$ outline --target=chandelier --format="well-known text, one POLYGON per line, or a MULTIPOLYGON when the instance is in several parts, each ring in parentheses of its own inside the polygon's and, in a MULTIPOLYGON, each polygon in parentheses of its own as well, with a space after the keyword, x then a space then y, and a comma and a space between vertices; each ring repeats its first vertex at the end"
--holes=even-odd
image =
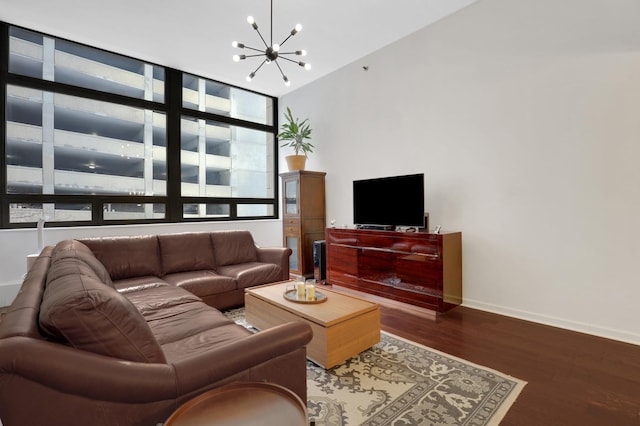
POLYGON ((293 60, 285 55, 306 56, 306 50, 297 50, 289 52, 285 52, 281 51, 282 46, 293 36, 303 28, 300 24, 296 25, 281 43, 273 43, 273 0, 271 0, 271 19, 270 42, 268 45, 259 29, 257 24, 252 16, 248 16, 247 21, 258 34, 264 45, 264 49, 251 47, 245 44, 234 41, 232 44, 234 48, 246 49, 260 53, 245 55, 234 55, 232 59, 236 62, 249 58, 258 57, 264 58, 258 67, 246 77, 246 81, 250 82, 263 65, 273 63, 277 66, 286 86, 290 86, 290 82, 288 78, 284 73, 277 59, 282 59, 296 64, 308 70, 311 68, 310 64, 302 61, 293 60))

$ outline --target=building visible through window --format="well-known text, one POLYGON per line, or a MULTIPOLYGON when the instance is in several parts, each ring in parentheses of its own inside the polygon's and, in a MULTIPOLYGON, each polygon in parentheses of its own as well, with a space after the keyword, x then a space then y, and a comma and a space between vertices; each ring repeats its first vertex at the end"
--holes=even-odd
POLYGON ((200 77, 16 27, 3 24, 4 34, 9 36, 8 72, 2 76, 6 98, 4 164, 6 175, 1 218, 3 227, 37 222, 41 217, 48 222, 98 224, 113 221, 140 222, 274 217, 277 213, 276 186, 275 99, 200 77))

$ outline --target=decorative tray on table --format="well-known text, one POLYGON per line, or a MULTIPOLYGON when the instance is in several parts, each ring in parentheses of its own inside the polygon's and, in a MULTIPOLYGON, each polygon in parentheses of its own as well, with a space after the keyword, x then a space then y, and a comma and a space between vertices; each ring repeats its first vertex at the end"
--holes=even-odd
POLYGON ((323 293, 316 290, 315 293, 315 298, 310 300, 305 299, 301 298, 298 298, 296 289, 292 289, 285 291, 283 295, 285 299, 296 303, 311 304, 316 304, 325 302, 327 300, 327 296, 323 293))

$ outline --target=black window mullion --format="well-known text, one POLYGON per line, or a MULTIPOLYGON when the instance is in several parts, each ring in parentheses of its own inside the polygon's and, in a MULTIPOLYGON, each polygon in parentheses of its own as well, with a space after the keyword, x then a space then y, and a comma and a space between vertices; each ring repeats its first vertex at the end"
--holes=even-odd
POLYGON ((110 93, 83 87, 70 85, 69 84, 35 78, 28 76, 18 75, 7 73, 4 81, 8 82, 3 86, 10 85, 18 86, 66 95, 106 102, 121 105, 164 112, 166 108, 165 104, 147 100, 129 97, 114 93, 110 93))
MULTIPOLYGON (((269 125, 226 116, 204 111, 199 111, 186 108, 182 109, 184 115, 200 119, 211 121, 215 121, 227 124, 271 133, 275 133, 278 128, 274 125, 269 125)), ((274 99, 274 108, 276 108, 277 100, 274 99)))
POLYGON ((99 226, 104 224, 104 220, 103 201, 100 197, 92 201, 92 222, 99 226))
MULTIPOLYGON (((0 102, 2 102, 2 108, 0 108, 0 158, 4 159, 2 165, 0 172, 0 185, 2 194, 6 194, 7 182, 6 151, 6 123, 7 117, 6 113, 7 99, 7 84, 0 84, 0 102)), ((0 81, 5 82, 8 72, 9 50, 9 25, 5 23, 0 23, 0 81)), ((5 196, 0 203, 0 227, 4 228, 9 226, 9 203, 5 196)))
POLYGON ((167 103, 167 121, 166 125, 167 131, 167 190, 168 202, 166 208, 166 217, 171 222, 178 222, 182 220, 183 213, 181 187, 181 124, 182 90, 182 73, 174 69, 165 69, 165 100, 167 103))
MULTIPOLYGON (((277 98, 274 98, 273 104, 274 124, 274 137, 273 141, 274 145, 274 170, 279 171, 279 143, 277 138, 279 126, 279 114, 277 98)), ((274 214, 275 218, 280 218, 279 209, 279 178, 278 173, 273 173, 274 203, 274 214)))

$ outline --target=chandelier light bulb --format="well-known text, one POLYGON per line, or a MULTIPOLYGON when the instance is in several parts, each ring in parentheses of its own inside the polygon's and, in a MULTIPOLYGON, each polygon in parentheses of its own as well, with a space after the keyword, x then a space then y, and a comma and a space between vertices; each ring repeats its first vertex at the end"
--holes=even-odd
POLYGON ((276 43, 274 43, 272 47, 272 48, 274 52, 278 52, 280 49, 280 45, 276 43))
POLYGON ((283 75, 283 79, 286 86, 290 86, 291 84, 291 83, 287 77, 283 75))
POLYGON ((311 64, 307 63, 304 66, 305 70, 310 70, 311 68, 311 64))
POLYGON ((253 72, 252 72, 246 77, 246 81, 249 82, 251 82, 254 77, 255 77, 255 73, 253 72))
POLYGON ((239 62, 240 58, 239 55, 233 55, 233 58, 232 58, 234 62, 239 62))
POLYGON ((302 27, 300 24, 298 24, 290 31, 291 36, 295 35, 297 32, 301 31, 302 27))
POLYGON ((258 30, 258 25, 257 25, 253 16, 248 16, 247 18, 247 22, 254 28, 252 29, 258 30))
POLYGON ((298 50, 294 53, 297 55, 302 56, 306 56, 307 53, 306 50, 302 49, 304 50, 298 50))

